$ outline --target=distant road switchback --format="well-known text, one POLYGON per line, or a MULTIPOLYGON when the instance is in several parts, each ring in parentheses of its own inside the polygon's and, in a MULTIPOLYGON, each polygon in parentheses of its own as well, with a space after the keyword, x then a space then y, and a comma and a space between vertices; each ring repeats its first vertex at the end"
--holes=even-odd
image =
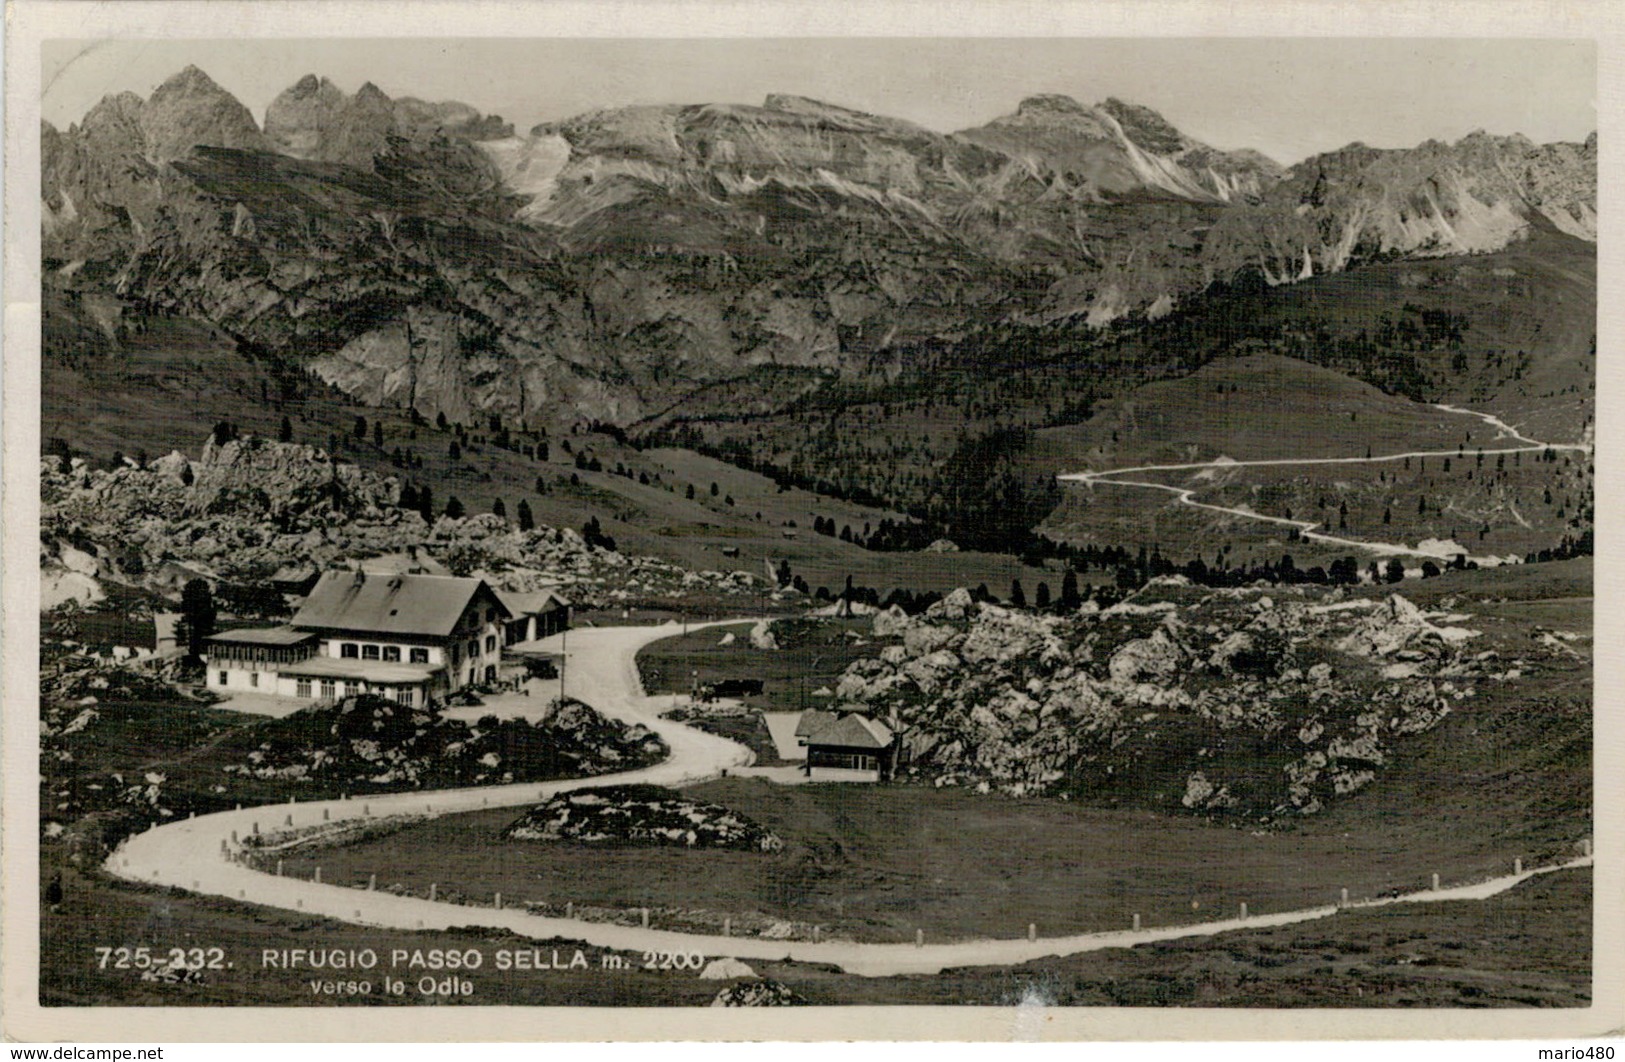
MULTIPOLYGON (((1059 481, 1090 486, 1112 486, 1145 488, 1172 493, 1180 503, 1198 509, 1297 529, 1303 539, 1388 556, 1406 556, 1447 561, 1461 551, 1443 543, 1428 549, 1401 544, 1346 538, 1319 531, 1320 523, 1260 514, 1244 508, 1235 508, 1198 501, 1194 499, 1197 490, 1141 480, 1117 478, 1138 473, 1216 471, 1250 467, 1268 467, 1380 463, 1435 457, 1445 458, 1458 457, 1459 449, 1404 452, 1371 457, 1316 458, 1290 458, 1243 460, 1220 458, 1205 462, 1138 466, 1092 472, 1061 474, 1059 481)), ((1478 418, 1498 431, 1498 436, 1523 445, 1473 451, 1487 455, 1547 451, 1590 451, 1589 444, 1546 443, 1529 438, 1494 415, 1438 403, 1433 408, 1450 413, 1478 418)), ((1498 558, 1468 556, 1470 560, 1486 565, 1501 563, 1498 558)))

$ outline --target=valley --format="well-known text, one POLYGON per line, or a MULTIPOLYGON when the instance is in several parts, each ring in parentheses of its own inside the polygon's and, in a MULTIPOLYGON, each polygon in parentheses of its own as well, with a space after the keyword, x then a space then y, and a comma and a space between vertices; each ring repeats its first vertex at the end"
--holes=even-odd
MULTIPOLYGON (((312 1002, 299 980, 250 969, 86 970, 88 936, 136 949, 158 932, 247 955, 319 936, 334 947, 546 948, 587 965, 481 984, 456 1005, 871 1005, 1585 1007, 1591 998, 1597 379, 1597 142, 1475 133, 1385 149, 1356 142, 1285 164, 1248 147, 1216 148, 1138 102, 1030 93, 955 131, 797 94, 607 105, 523 127, 473 107, 303 76, 257 112, 196 65, 144 94, 118 91, 41 137, 39 999, 43 1005, 278 1006, 312 1002), (678 977, 639 964, 648 947, 701 957, 678 977)), ((401 999, 332 997, 324 1006, 393 1005, 401 999)))

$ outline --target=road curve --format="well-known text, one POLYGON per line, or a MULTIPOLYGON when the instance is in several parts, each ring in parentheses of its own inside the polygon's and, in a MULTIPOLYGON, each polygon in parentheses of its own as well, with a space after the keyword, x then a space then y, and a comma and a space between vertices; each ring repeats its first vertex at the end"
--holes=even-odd
MULTIPOLYGON (((1401 544, 1344 538, 1315 530, 1320 523, 1263 515, 1245 509, 1221 506, 1193 500, 1197 490, 1142 480, 1119 479, 1115 477, 1149 472, 1216 471, 1247 467, 1265 467, 1380 463, 1434 457, 1453 458, 1465 455, 1463 450, 1413 451, 1369 457, 1319 458, 1296 458, 1237 460, 1222 458, 1205 462, 1135 466, 1101 471, 1060 474, 1058 480, 1091 486, 1104 485, 1153 489, 1173 494, 1179 503, 1195 508, 1296 529, 1304 539, 1345 548, 1359 549, 1384 556, 1407 556, 1439 560, 1451 560, 1456 552, 1442 547, 1427 551, 1401 544)), ((1433 405, 1441 411, 1478 418, 1497 430, 1499 436, 1524 445, 1473 451, 1473 456, 1546 451, 1590 451, 1587 444, 1546 443, 1531 439, 1493 415, 1444 404, 1433 405)), ((1481 564, 1501 563, 1496 557, 1468 557, 1481 564)))
MULTIPOLYGON (((634 657, 648 643, 677 633, 674 623, 658 627, 583 628, 568 632, 567 676, 572 694, 609 716, 650 726, 667 741, 673 755, 654 767, 590 778, 272 805, 222 812, 160 825, 125 840, 104 863, 108 872, 128 880, 226 897, 350 923, 402 929, 440 930, 464 926, 503 928, 533 939, 563 938, 613 950, 697 953, 753 960, 791 960, 832 965, 863 977, 939 972, 948 967, 1014 965, 1042 958, 1248 929, 1287 925, 1332 916, 1339 908, 1334 905, 1202 923, 1042 938, 1019 938, 916 944, 790 941, 685 933, 545 916, 518 909, 460 905, 262 873, 230 860, 237 839, 259 829, 269 832, 370 816, 453 813, 528 804, 571 789, 635 782, 673 786, 697 781, 749 762, 752 754, 742 746, 659 717, 677 698, 643 693, 634 657)), ((1589 856, 1559 865, 1529 869, 1489 881, 1351 905, 1485 899, 1541 873, 1592 864, 1589 856)))

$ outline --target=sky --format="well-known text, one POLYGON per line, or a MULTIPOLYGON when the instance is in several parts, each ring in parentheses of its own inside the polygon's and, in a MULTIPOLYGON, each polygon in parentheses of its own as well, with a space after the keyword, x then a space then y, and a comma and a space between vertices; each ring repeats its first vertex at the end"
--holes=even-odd
POLYGON ((1222 149, 1251 147, 1287 164, 1358 140, 1375 147, 1410 147, 1430 138, 1453 141, 1474 130, 1524 134, 1538 142, 1582 139, 1596 128, 1596 47, 1580 40, 1255 38, 939 38, 567 39, 132 40, 46 43, 42 55, 42 117, 63 129, 106 94, 129 90, 145 97, 168 76, 193 63, 242 101, 260 122, 271 99, 307 72, 327 77, 349 93, 370 80, 389 95, 464 102, 512 121, 519 130, 593 109, 647 103, 759 103, 769 93, 789 93, 910 120, 942 132, 975 126, 1012 111, 1028 95, 1059 92, 1087 104, 1112 97, 1152 107, 1188 135, 1222 149))

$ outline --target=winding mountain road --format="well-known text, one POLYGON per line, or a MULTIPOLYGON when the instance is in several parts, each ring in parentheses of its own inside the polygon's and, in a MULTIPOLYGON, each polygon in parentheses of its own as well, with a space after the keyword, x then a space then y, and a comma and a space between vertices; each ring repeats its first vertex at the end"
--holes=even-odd
MULTIPOLYGON (((261 806, 211 814, 161 825, 127 839, 105 861, 107 871, 124 879, 235 899, 356 924, 405 929, 441 930, 458 926, 503 928, 533 939, 561 938, 622 951, 652 951, 829 964, 865 977, 938 972, 951 967, 1019 964, 1040 958, 1309 921, 1336 914, 1336 905, 1201 923, 1033 939, 1021 938, 914 944, 791 941, 686 933, 538 915, 522 909, 460 905, 263 873, 231 860, 238 839, 258 829, 271 832, 372 816, 444 814, 531 804, 571 789, 637 782, 675 786, 698 781, 750 762, 752 754, 742 746, 660 718, 681 696, 647 696, 642 689, 634 657, 644 645, 676 634, 675 623, 657 627, 582 628, 567 633, 567 673, 572 695, 614 718, 651 727, 670 745, 671 756, 658 766, 581 779, 261 806)), ((1557 866, 1539 867, 1484 882, 1378 900, 1356 906, 1485 899, 1542 873, 1592 864, 1590 855, 1557 866)), ((564 650, 566 638, 554 636, 543 647, 564 650)), ((731 619, 688 629, 738 622, 731 619)))
MULTIPOLYGON (((1359 549, 1384 556, 1407 556, 1439 560, 1449 560, 1462 551, 1442 542, 1424 549, 1425 542, 1416 546, 1346 538, 1315 530, 1320 523, 1265 515, 1243 508, 1222 506, 1194 500, 1199 488, 1182 488, 1156 482, 1115 478, 1140 473, 1223 471, 1241 468, 1382 463, 1434 457, 1452 458, 1464 455, 1462 450, 1411 451, 1372 457, 1292 458, 1240 460, 1221 458, 1204 462, 1135 466, 1101 471, 1060 474, 1058 480, 1093 487, 1097 485, 1146 488, 1172 493, 1179 503, 1194 508, 1296 529, 1304 539, 1341 547, 1359 549)), ((1438 403, 1434 408, 1450 413, 1478 418, 1498 431, 1497 439, 1506 438, 1524 445, 1472 451, 1486 455, 1554 451, 1589 451, 1589 444, 1548 443, 1528 438, 1494 415, 1438 403)), ((1497 557, 1468 557, 1475 562, 1486 565, 1501 563, 1497 557)))

